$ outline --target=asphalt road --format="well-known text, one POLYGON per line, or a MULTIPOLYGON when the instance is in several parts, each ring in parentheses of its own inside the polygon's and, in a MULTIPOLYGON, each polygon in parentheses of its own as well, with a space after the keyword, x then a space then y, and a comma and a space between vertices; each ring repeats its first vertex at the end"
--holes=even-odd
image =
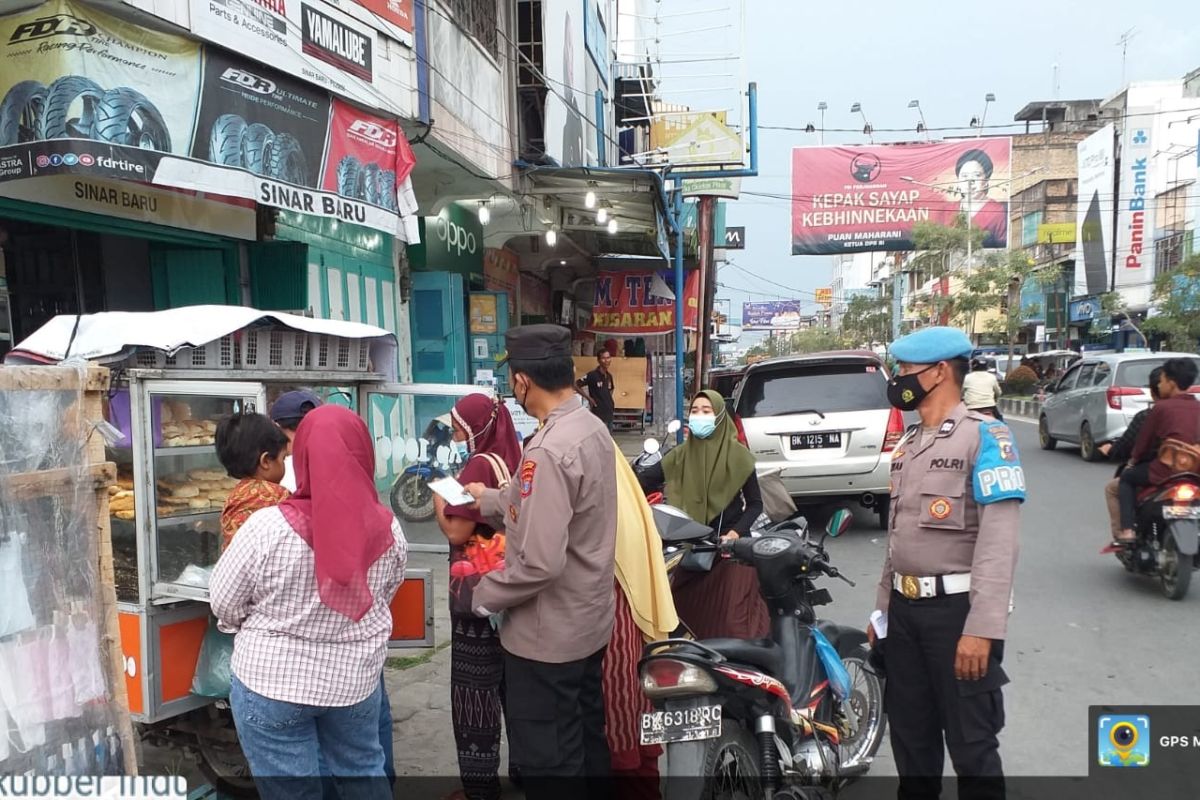
MULTIPOLYGON (((1200 589, 1177 603, 1163 598, 1155 581, 1126 573, 1113 556, 1099 554, 1109 537, 1102 489, 1115 467, 1108 463, 1090 464, 1081 460, 1077 449, 1064 446, 1053 452, 1039 450, 1035 424, 1012 421, 1028 485, 1028 500, 1023 507, 1020 556, 1015 589, 1015 609, 1010 621, 1004 666, 1012 681, 1005 689, 1007 724, 1000 741, 1007 775, 1086 775, 1092 754, 1088 752, 1088 706, 1120 704, 1151 705, 1193 704, 1195 676, 1200 668, 1200 639, 1193 627, 1200 614, 1200 589)), ((885 536, 875 525, 875 516, 859 511, 856 527, 828 545, 832 561, 858 584, 853 588, 839 581, 827 582, 835 602, 819 611, 842 624, 866 627, 885 550, 885 536)), ((871 774, 895 775, 889 744, 885 742, 871 774)))

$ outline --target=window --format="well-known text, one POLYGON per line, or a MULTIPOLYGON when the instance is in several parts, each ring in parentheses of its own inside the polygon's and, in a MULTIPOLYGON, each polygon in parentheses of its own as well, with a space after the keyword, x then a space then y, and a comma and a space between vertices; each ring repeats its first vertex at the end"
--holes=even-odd
POLYGON ((443 4, 449 9, 450 15, 456 24, 479 42, 481 46, 495 58, 499 58, 499 46, 497 4, 494 0, 442 0, 443 4))
POLYGON ((1042 211, 1036 211, 1025 215, 1022 219, 1022 246, 1027 247, 1032 246, 1037 244, 1038 234, 1038 229, 1042 221, 1042 211))
POLYGON ((544 83, 539 76, 544 73, 544 55, 542 25, 542 3, 538 0, 525 0, 518 5, 518 87, 543 87, 544 83))
POLYGON ((1070 390, 1074 388, 1080 372, 1080 367, 1076 366, 1069 370, 1058 383, 1056 391, 1061 392, 1070 390))
POLYGON ((1156 274, 1160 275, 1175 268, 1192 252, 1193 238, 1193 231, 1180 231, 1156 240, 1155 245, 1155 256, 1156 274))
POLYGON ((747 376, 739 396, 738 413, 744 418, 790 415, 814 409, 824 413, 863 411, 890 408, 886 392, 886 378, 878 365, 862 363, 818 363, 791 365, 754 372, 747 376))
POLYGON ((1112 372, 1111 368, 1107 363, 1101 362, 1096 365, 1095 373, 1093 379, 1093 386, 1103 387, 1108 385, 1112 372))
POLYGON ((1077 388, 1088 388, 1094 385, 1093 383, 1096 366, 1094 363, 1087 363, 1080 368, 1077 383, 1077 388))

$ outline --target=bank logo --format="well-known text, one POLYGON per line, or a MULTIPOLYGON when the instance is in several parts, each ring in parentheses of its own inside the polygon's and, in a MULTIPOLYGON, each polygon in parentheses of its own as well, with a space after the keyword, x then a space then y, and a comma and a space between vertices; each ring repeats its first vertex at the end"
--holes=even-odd
POLYGON ((276 83, 249 72, 231 67, 221 75, 221 80, 247 90, 260 94, 269 96, 274 94, 276 90, 276 83))
POLYGON ((372 122, 361 120, 355 120, 349 127, 349 133, 378 144, 389 150, 396 145, 398 137, 395 132, 372 122))
POLYGON ((81 18, 66 14, 41 17, 17 26, 10 38, 9 44, 21 41, 31 41, 56 36, 81 36, 88 37, 97 34, 97 29, 93 24, 81 18))
POLYGON ((1134 144, 1143 145, 1148 142, 1148 137, 1144 129, 1137 129, 1134 134, 1132 140, 1134 144))
POLYGON ((1098 719, 1098 762, 1102 767, 1146 767, 1150 761, 1150 721, 1147 715, 1128 716, 1104 715, 1098 719))

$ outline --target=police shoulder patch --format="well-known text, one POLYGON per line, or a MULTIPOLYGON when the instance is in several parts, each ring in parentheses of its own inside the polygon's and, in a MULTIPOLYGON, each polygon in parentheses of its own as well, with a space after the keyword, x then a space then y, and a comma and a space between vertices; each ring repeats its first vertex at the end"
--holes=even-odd
POLYGON ((520 491, 522 498, 527 498, 531 493, 537 463, 532 460, 527 460, 523 462, 519 471, 520 491))
POLYGON ((980 445, 973 473, 974 498, 977 503, 984 505, 1009 500, 1025 501, 1026 497, 1026 483, 1017 448, 1010 429, 1004 423, 989 419, 979 423, 980 445))

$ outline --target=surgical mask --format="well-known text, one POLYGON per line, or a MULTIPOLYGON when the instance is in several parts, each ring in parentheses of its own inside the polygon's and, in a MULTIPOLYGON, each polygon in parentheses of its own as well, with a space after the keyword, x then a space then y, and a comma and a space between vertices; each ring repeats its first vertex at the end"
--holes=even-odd
POLYGON ((22 542, 24 535, 16 531, 11 531, 5 536, 0 536, 0 638, 32 628, 35 622, 29 602, 22 564, 22 542))
POLYGON ((922 386, 918 376, 936 367, 936 363, 917 372, 893 377, 887 387, 887 396, 890 403, 895 407, 903 411, 912 411, 917 409, 930 392, 922 386))
POLYGON ((712 436, 716 429, 716 425, 717 417, 710 415, 691 415, 688 421, 688 425, 690 433, 700 439, 706 439, 712 436))
POLYGON ((465 441, 454 441, 453 446, 459 461, 464 463, 469 457, 470 453, 469 444, 465 441))

